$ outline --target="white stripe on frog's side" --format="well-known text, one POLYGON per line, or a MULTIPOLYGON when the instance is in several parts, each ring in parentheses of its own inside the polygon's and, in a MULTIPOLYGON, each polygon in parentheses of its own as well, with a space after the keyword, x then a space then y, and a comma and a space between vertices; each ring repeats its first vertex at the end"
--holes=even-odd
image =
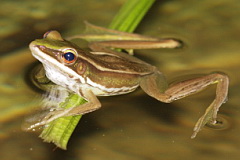
POLYGON ((94 82, 90 79, 87 76, 86 81, 86 83, 93 87, 95 87, 92 89, 95 94, 101 96, 107 96, 116 95, 125 94, 131 92, 136 89, 139 85, 137 85, 129 87, 124 86, 120 88, 108 88, 99 84, 98 84, 94 82), (101 92, 104 92, 99 94, 94 92, 94 89, 94 88, 99 90, 101 90, 101 92))

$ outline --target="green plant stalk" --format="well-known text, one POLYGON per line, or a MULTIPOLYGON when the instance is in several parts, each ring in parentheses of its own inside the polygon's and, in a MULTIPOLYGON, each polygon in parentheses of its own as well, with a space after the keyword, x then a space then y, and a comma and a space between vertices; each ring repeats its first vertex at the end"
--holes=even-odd
POLYGON ((127 32, 133 32, 136 28, 147 12, 152 5, 155 1, 156 0, 130 0, 126 1, 120 10, 114 18, 109 26, 109 29, 112 29, 127 32))
MULTIPOLYGON (((133 32, 144 16, 149 9, 155 1, 156 0, 128 0, 122 7, 109 26, 110 29, 113 29, 128 32, 133 32)), ((45 127, 40 135, 41 138, 46 142, 52 142, 58 147, 62 149, 66 150, 67 146, 67 144, 74 130, 81 118, 81 114, 76 116, 62 117, 55 120, 51 122, 47 125, 45 127)), ((60 108, 61 107, 65 109, 78 106, 86 102, 83 98, 76 94, 71 94, 65 101, 60 104, 60 108)))

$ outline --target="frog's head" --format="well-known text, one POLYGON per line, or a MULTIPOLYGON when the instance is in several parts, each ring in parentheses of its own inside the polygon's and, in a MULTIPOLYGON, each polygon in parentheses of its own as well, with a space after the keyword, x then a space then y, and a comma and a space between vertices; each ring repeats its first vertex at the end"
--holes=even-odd
POLYGON ((60 63, 67 65, 71 65, 72 64, 76 61, 77 57, 76 45, 67 41, 62 38, 59 32, 52 30, 54 31, 49 31, 44 34, 43 39, 37 39, 34 41, 30 43, 30 48, 34 57, 36 58, 44 64, 47 62, 48 63, 52 63, 51 59, 52 61, 53 59, 57 60, 60 63))
POLYGON ((66 86, 69 84, 65 84, 75 79, 79 79, 82 84, 83 78, 83 74, 85 73, 86 69, 86 64, 79 60, 79 55, 78 57, 79 52, 83 52, 79 47, 72 43, 63 39, 58 31, 50 31, 46 33, 45 33, 43 37, 43 39, 37 39, 32 42, 31 42, 29 46, 33 56, 39 60, 43 65, 45 69, 47 77, 52 81, 57 84, 64 86, 66 86))

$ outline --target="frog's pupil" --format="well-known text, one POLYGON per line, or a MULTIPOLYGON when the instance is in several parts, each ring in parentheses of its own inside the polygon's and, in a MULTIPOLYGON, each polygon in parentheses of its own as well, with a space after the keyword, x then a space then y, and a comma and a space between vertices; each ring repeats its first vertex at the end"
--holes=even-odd
POLYGON ((70 61, 74 60, 75 56, 72 52, 68 52, 64 54, 64 58, 68 61, 70 61))

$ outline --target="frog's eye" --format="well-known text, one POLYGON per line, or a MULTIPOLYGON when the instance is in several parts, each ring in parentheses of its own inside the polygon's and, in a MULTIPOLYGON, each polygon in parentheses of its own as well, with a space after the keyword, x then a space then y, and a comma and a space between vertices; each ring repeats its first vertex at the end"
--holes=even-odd
POLYGON ((64 62, 66 64, 72 64, 76 61, 77 57, 75 51, 71 50, 65 50, 62 55, 62 62, 64 62))

